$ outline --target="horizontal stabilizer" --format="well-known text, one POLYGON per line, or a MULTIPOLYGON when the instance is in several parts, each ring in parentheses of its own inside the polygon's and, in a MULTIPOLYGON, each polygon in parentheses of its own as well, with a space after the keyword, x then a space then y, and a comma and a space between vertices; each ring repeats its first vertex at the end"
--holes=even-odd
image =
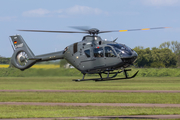
POLYGON ((37 60, 35 61, 39 60, 42 60, 42 58, 29 58, 29 60, 37 60))

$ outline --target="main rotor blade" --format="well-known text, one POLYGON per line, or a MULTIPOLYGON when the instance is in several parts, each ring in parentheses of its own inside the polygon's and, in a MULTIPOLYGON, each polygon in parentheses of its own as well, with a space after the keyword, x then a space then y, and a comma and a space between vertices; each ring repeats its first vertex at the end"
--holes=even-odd
POLYGON ((96 30, 94 31, 98 33, 96 33, 95 34, 103 33, 116 32, 121 32, 134 31, 147 30, 160 29, 171 28, 169 27, 160 27, 150 28, 136 29, 122 30, 118 30, 104 31, 99 31, 98 29, 94 29, 96 28, 92 29, 87 30, 86 28, 78 27, 80 28, 77 27, 73 27, 80 30, 84 30, 82 32, 80 31, 55 31, 41 30, 17 30, 20 31, 35 32, 45 32, 60 33, 79 33, 92 34, 95 32, 92 31, 96 30), (98 32, 97 31, 98 30, 98 32))
POLYGON ((121 32, 134 31, 147 30, 160 29, 171 28, 169 27, 156 27, 154 28, 147 28, 139 29, 135 29, 123 30, 119 30, 105 31, 101 31, 98 33, 102 33, 115 32, 121 32))
POLYGON ((76 29, 84 31, 89 31, 90 29, 90 27, 86 26, 70 26, 70 28, 76 29))
POLYGON ((123 30, 119 30, 119 32, 134 31, 147 30, 160 29, 171 28, 169 27, 156 27, 154 28, 148 28, 136 29, 123 30))
POLYGON ((60 33, 87 33, 88 35, 88 32, 84 32, 74 31, 54 31, 40 30, 17 30, 20 31, 35 32, 47 32, 60 33))

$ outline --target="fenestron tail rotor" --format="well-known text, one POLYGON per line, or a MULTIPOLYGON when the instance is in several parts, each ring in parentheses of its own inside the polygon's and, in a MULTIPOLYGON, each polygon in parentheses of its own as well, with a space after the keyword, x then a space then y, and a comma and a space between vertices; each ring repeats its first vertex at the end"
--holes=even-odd
POLYGON ((18 65, 22 66, 26 66, 26 65, 28 62, 29 58, 27 53, 23 51, 20 51, 17 55, 16 60, 18 64, 18 65))
POLYGON ((104 31, 100 31, 99 29, 95 28, 88 29, 87 27, 71 27, 79 30, 82 30, 80 31, 56 31, 42 30, 18 30, 20 31, 35 32, 44 32, 59 33, 83 33, 93 35, 97 35, 101 33, 117 32, 123 32, 134 31, 149 30, 162 29, 169 28, 171 27, 159 27, 149 28, 135 29, 120 30, 116 30, 104 31))

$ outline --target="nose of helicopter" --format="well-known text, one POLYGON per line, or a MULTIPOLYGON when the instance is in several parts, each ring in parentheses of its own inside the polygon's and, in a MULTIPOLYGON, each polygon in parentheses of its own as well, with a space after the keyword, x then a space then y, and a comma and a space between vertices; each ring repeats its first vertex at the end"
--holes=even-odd
POLYGON ((122 55, 121 60, 125 63, 129 64, 133 64, 137 59, 138 55, 134 50, 132 53, 132 54, 127 56, 127 55, 123 57, 122 55))
POLYGON ((137 59, 138 55, 134 50, 132 56, 132 60, 133 64, 137 59))

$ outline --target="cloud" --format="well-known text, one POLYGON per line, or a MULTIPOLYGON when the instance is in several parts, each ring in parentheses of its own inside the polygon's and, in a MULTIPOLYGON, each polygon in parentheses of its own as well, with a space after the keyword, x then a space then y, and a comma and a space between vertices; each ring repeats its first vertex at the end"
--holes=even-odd
POLYGON ((0 17, 0 21, 12 21, 16 19, 18 17, 12 16, 6 16, 4 17, 0 17))
POLYGON ((180 1, 178 0, 141 0, 142 2, 143 3, 147 5, 156 6, 172 6, 178 4, 176 3, 180 3, 180 1))
POLYGON ((97 8, 93 8, 86 6, 82 6, 76 5, 73 7, 69 8, 66 10, 65 11, 69 14, 81 14, 85 15, 94 14, 98 15, 102 13, 103 13, 103 11, 97 8))
POLYGON ((38 9, 27 11, 23 12, 23 14, 22 15, 26 17, 53 17, 51 16, 56 17, 68 17, 74 15, 97 15, 104 14, 104 15, 106 14, 107 16, 108 12, 102 11, 102 10, 98 8, 94 8, 86 6, 75 5, 75 6, 65 9, 61 9, 53 11, 52 11, 45 9, 40 8, 38 9))
POLYGON ((44 17, 49 14, 50 14, 50 11, 45 9, 40 8, 38 9, 32 10, 23 12, 23 16, 30 17, 44 17))
POLYGON ((132 16, 141 14, 139 12, 131 11, 121 11, 115 14, 123 15, 125 15, 128 16, 126 15, 132 16))

